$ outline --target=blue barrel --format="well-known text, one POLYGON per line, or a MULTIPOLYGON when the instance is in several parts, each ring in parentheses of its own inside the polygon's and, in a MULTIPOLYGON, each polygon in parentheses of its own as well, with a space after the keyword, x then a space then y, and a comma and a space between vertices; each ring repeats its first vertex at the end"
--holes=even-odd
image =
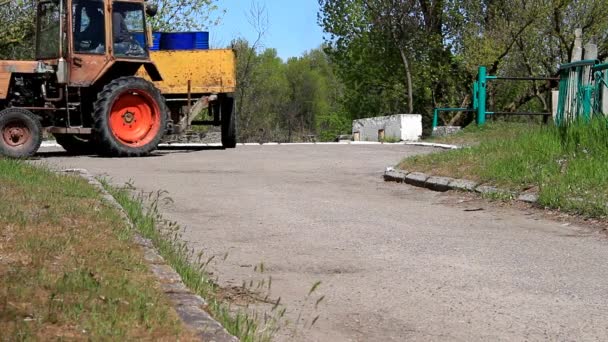
POLYGON ((189 32, 185 32, 181 33, 164 33, 161 39, 161 44, 160 46, 161 50, 194 50, 195 46, 195 33, 189 32))
POLYGON ((209 32, 196 32, 195 35, 195 49, 199 49, 205 50, 209 49, 209 32))
MULTIPOLYGON (((152 36, 153 36, 153 47, 149 48, 152 51, 156 51, 160 49, 160 43, 162 35, 162 33, 158 32, 154 32, 152 36)), ((145 34, 142 32, 138 32, 133 34, 133 38, 143 47, 147 46, 146 45, 145 38, 145 34)))
POLYGON ((160 44, 162 37, 163 33, 159 32, 155 32, 152 34, 153 40, 153 45, 151 49, 149 50, 156 51, 160 50, 160 44))
POLYGON ((160 46, 161 50, 186 50, 209 49, 209 32, 176 32, 174 33, 163 33, 161 40, 160 46))

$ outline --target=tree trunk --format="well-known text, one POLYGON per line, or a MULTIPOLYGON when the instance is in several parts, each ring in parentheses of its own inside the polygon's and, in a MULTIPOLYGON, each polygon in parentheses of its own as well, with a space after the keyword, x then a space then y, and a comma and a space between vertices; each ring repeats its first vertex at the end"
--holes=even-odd
POLYGON ((402 60, 403 61, 406 73, 408 92, 408 110, 409 110, 408 114, 413 114, 414 109, 413 108, 413 93, 412 76, 409 61, 405 52, 403 48, 399 48, 402 60))
MULTIPOLYGON (((465 114, 469 112, 458 112, 449 122, 447 125, 449 126, 453 126, 461 122, 465 114)), ((460 107, 463 108, 470 100, 470 96, 471 95, 467 94, 460 107)))

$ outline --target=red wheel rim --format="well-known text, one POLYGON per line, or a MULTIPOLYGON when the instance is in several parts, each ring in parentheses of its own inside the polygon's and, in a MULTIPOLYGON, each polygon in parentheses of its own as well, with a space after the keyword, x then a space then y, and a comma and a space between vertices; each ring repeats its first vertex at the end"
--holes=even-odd
POLYGON ((110 111, 109 120, 110 129, 115 137, 123 144, 133 147, 143 146, 153 141, 160 129, 161 119, 159 106, 147 92, 138 90, 136 91, 130 90, 118 96, 114 102, 110 111))
POLYGON ((2 137, 5 144, 9 146, 14 148, 19 147, 26 144, 30 140, 32 135, 30 130, 25 123, 17 121, 7 123, 2 129, 2 137))

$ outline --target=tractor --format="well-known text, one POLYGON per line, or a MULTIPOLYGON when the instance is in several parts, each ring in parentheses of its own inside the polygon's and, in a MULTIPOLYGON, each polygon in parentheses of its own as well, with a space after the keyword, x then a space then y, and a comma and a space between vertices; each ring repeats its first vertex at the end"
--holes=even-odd
POLYGON ((45 132, 54 136, 56 140, 67 152, 77 154, 92 153, 113 157, 134 157, 147 155, 156 150, 162 141, 179 141, 179 137, 192 132, 192 125, 209 125, 221 127, 222 146, 233 149, 236 145, 236 116, 233 95, 236 87, 235 56, 233 50, 179 51, 152 51, 152 31, 146 21, 157 12, 155 7, 144 0, 42 0, 37 3, 36 58, 32 61, 0 61, 0 155, 13 158, 26 158, 34 155, 40 147, 45 132), (136 34, 145 36, 144 45, 134 38, 136 34))

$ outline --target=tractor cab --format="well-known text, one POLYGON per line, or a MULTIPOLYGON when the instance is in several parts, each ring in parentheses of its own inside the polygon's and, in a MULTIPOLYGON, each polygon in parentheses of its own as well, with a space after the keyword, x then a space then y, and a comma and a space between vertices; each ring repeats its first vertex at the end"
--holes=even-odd
POLYGON ((128 61, 141 62, 149 62, 148 46, 152 36, 146 25, 146 13, 154 15, 155 9, 151 6, 147 6, 143 0, 117 1, 103 0, 45 0, 38 2, 36 46, 36 59, 57 66, 58 83, 73 86, 89 86, 96 82, 108 68, 108 64, 118 61, 128 61))
POLYGON ((125 2, 114 2, 108 14, 104 9, 102 0, 73 0, 71 9, 72 27, 71 33, 74 53, 83 54, 110 54, 118 58, 148 58, 148 52, 146 46, 136 39, 135 35, 143 34, 146 26, 143 3, 125 2), (108 37, 105 32, 109 32, 108 37))

